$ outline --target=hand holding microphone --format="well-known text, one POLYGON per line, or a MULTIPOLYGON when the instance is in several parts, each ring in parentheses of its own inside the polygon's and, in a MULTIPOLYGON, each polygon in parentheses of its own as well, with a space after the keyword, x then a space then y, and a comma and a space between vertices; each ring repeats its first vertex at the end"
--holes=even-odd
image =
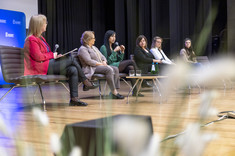
POLYGON ((118 42, 116 42, 114 43, 116 47, 115 47, 114 51, 117 52, 121 50, 120 46, 119 46, 118 42))
POLYGON ((118 42, 113 43, 117 46, 116 47, 114 50, 116 52, 122 51, 120 52, 124 53, 125 47, 126 46, 121 45, 119 46, 118 42))
POLYGON ((122 53, 124 53, 125 49, 125 47, 126 46, 122 45, 120 47, 122 53))
POLYGON ((59 45, 57 44, 55 44, 54 55, 54 59, 56 59, 62 56, 62 54, 57 55, 59 54, 56 52, 59 47, 59 45))

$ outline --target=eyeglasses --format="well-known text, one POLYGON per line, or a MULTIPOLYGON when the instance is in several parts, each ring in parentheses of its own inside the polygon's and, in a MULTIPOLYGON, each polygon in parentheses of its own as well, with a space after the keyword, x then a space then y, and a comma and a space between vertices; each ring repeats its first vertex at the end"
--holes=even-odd
POLYGON ((163 43, 160 41, 155 41, 158 43, 163 43))

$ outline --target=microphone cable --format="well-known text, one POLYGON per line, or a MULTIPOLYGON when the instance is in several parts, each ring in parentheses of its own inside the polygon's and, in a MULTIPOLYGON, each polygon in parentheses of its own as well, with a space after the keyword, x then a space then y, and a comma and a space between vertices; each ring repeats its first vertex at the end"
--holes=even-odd
MULTIPOLYGON (((211 121, 205 124, 200 126, 201 127, 205 127, 210 125, 216 122, 222 121, 226 119, 235 119, 235 111, 224 111, 220 112, 216 115, 220 118, 219 119, 211 121)), ((181 132, 173 135, 170 135, 161 140, 160 142, 163 142, 177 137, 187 132, 185 131, 187 130, 185 130, 181 132)))

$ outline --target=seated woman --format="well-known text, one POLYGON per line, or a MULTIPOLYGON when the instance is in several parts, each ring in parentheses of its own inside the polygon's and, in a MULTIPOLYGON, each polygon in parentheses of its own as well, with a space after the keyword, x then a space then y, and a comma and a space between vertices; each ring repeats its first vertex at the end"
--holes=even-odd
POLYGON ((153 54, 155 59, 160 60, 162 60, 162 64, 176 64, 172 62, 165 54, 162 49, 162 45, 163 39, 161 37, 157 36, 155 38, 154 36, 152 43, 151 48, 150 50, 152 54, 153 54))
POLYGON ((195 52, 193 50, 191 43, 191 39, 187 38, 184 41, 184 49, 183 47, 180 51, 180 56, 182 60, 186 63, 189 63, 193 65, 194 66, 201 66, 201 64, 197 62, 195 52))
MULTIPOLYGON (((147 38, 143 35, 141 35, 137 37, 136 42, 136 47, 134 53, 135 60, 138 68, 141 69, 142 73, 145 74, 146 74, 151 71, 152 63, 162 63, 162 61, 160 60, 155 59, 153 55, 149 50, 147 47, 147 38)), ((143 87, 149 87, 148 83, 145 81, 143 81, 143 87)))
POLYGON ((43 38, 42 33, 46 31, 47 24, 47 20, 46 16, 40 14, 31 17, 29 24, 29 28, 27 37, 25 41, 24 48, 24 75, 40 75, 53 74, 58 75, 62 74, 67 76, 69 80, 68 80, 70 91, 70 101, 69 106, 87 106, 88 104, 79 100, 78 95, 78 80, 84 83, 88 89, 93 89, 99 86, 95 86, 90 82, 88 80, 84 74, 79 64, 71 57, 62 57, 55 52, 53 53, 45 39, 43 38))
POLYGON ((106 76, 106 80, 111 90, 111 95, 110 93, 111 98, 116 99, 124 99, 124 96, 120 95, 117 91, 118 88, 120 88, 119 71, 117 67, 107 65, 107 61, 106 59, 98 49, 94 46, 95 40, 95 36, 93 31, 86 31, 82 34, 81 41, 82 46, 79 48, 78 55, 79 59, 81 62, 82 68, 86 76, 90 79, 94 73, 104 74, 106 76))
MULTIPOLYGON (((109 66, 115 66, 119 68, 119 72, 129 74, 129 70, 134 70, 136 69, 134 61, 130 60, 123 60, 124 56, 125 47, 122 45, 115 44, 116 38, 116 34, 113 30, 109 30, 105 33, 104 38, 104 45, 101 46, 100 50, 102 54, 106 57, 109 66)), ((131 83, 133 87, 134 83, 135 85, 136 79, 131 79, 131 83)), ((137 88, 136 90, 136 86, 133 91, 133 96, 136 96, 137 88)), ((143 96, 140 92, 138 96, 143 96)))
POLYGON ((159 69, 161 73, 165 70, 165 68, 169 67, 169 65, 175 65, 175 63, 170 60, 165 54, 162 49, 162 45, 161 47, 163 40, 161 37, 157 36, 153 38, 151 48, 150 50, 153 55, 155 59, 160 60, 162 60, 162 63, 159 64, 159 69))

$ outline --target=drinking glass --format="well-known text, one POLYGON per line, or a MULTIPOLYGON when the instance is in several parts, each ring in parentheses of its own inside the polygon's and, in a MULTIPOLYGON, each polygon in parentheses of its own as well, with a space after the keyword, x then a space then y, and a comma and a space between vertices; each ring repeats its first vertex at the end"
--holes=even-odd
POLYGON ((136 76, 141 76, 141 70, 136 70, 136 76))
POLYGON ((130 78, 131 76, 135 76, 135 71, 133 70, 129 70, 129 74, 130 78))

